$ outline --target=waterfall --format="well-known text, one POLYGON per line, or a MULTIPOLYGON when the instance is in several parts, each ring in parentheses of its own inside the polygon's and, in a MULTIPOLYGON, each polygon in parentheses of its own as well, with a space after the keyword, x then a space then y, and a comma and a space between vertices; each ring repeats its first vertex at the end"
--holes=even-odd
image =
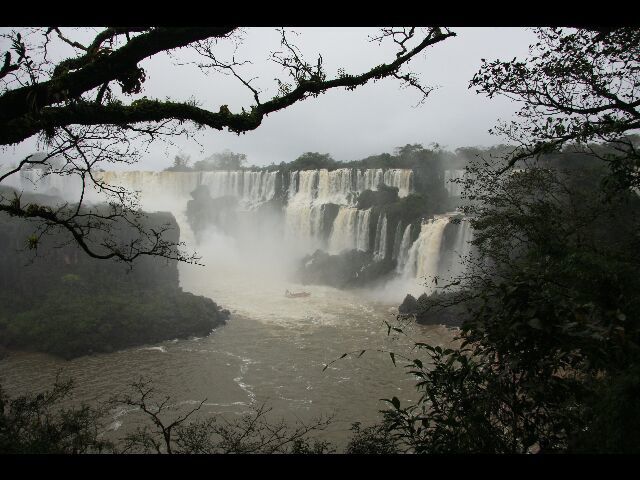
MULTIPOLYGON (((398 257, 400 240, 397 226, 394 237, 388 239, 387 220, 384 216, 378 220, 375 242, 371 242, 369 230, 371 210, 359 210, 355 209, 359 193, 365 190, 376 190, 380 184, 398 188, 399 196, 403 197, 410 194, 413 188, 413 171, 409 169, 372 169, 342 168, 334 170, 325 169, 289 171, 288 189, 284 192, 286 203, 283 228, 284 237, 307 246, 307 250, 322 247, 328 233, 328 248, 333 252, 346 248, 376 252, 376 258, 384 258, 388 241, 393 241, 392 255, 398 257), (335 222, 325 226, 326 221, 335 222), (328 208, 329 203, 337 206, 328 208)), ((234 171, 177 172, 123 171, 95 172, 95 178, 109 185, 140 193, 140 207, 147 211, 168 210, 181 215, 187 201, 191 199, 190 193, 200 186, 206 187, 213 199, 232 195, 238 199, 238 211, 252 211, 263 203, 275 198, 279 172, 259 170, 238 170, 234 171)), ((44 193, 64 194, 66 200, 73 201, 79 199, 81 188, 80 178, 73 175, 45 175, 35 170, 24 170, 16 183, 28 191, 37 190, 44 193)), ((90 189, 85 193, 85 201, 103 201, 107 199, 90 189)))
POLYGON ((380 239, 381 233, 381 225, 382 215, 378 215, 378 220, 376 226, 376 232, 374 240, 374 245, 373 249, 374 257, 377 257, 377 254, 379 250, 380 239))
POLYGON ((207 187, 212 198, 216 198, 224 196, 231 195, 239 197, 243 197, 244 181, 244 177, 243 172, 239 171, 228 172, 224 171, 211 171, 209 172, 202 172, 201 177, 201 184, 207 187))
POLYGON ((396 187, 399 189, 398 196, 403 197, 409 195, 412 186, 411 184, 413 171, 406 169, 391 169, 384 172, 383 179, 385 185, 396 187))
POLYGON ((7 178, 2 185, 12 186, 18 190, 48 194, 53 194, 62 196, 66 200, 72 202, 77 202, 82 192, 82 180, 78 175, 53 174, 44 169, 36 168, 28 169, 20 170, 19 174, 15 174, 7 178))
POLYGON ((285 239, 293 243, 297 241, 302 242, 305 249, 309 250, 320 247, 319 236, 320 238, 322 219, 322 206, 312 206, 308 207, 292 206, 290 205, 287 209, 285 220, 285 239))
POLYGON ((398 253, 398 258, 396 270, 397 273, 401 273, 404 271, 409 255, 409 250, 411 246, 411 224, 408 224, 403 234, 398 253))
POLYGON ((273 199, 275 195, 275 188, 278 172, 256 171, 209 171, 205 172, 201 172, 201 178, 200 183, 208 188, 212 198, 216 198, 224 196, 233 196, 237 197, 245 208, 250 209, 260 203, 273 199))
POLYGON ((398 258, 398 252, 399 254, 402 232, 402 223, 403 222, 399 221, 396 227, 396 231, 394 236, 394 240, 392 252, 392 259, 395 260, 398 258))
POLYGON ((291 172, 292 180, 295 178, 296 182, 292 181, 291 185, 298 184, 295 192, 289 199, 286 209, 285 216, 285 239, 293 243, 299 241, 303 243, 304 248, 309 249, 317 248, 320 244, 319 238, 321 232, 323 204, 314 202, 317 194, 319 174, 318 170, 305 170, 307 171, 291 172))
POLYGON ((471 241, 473 237, 473 231, 468 219, 462 219, 458 226, 453 255, 455 255, 452 264, 452 269, 450 274, 452 278, 458 277, 464 273, 465 267, 461 260, 465 258, 471 253, 471 241))
POLYGON ((290 173, 289 188, 288 186, 287 198, 293 198, 293 197, 296 193, 298 189, 299 176, 299 172, 297 171, 291 171, 290 173))
MULTIPOLYGON (((279 172, 239 170, 237 171, 202 171, 188 172, 116 171, 96 172, 95 177, 111 185, 115 185, 153 195, 168 194, 186 198, 199 185, 207 186, 212 197, 234 196, 249 203, 263 202, 272 199, 275 195, 276 180, 279 172)), ((354 206, 358 194, 365 190, 377 190, 378 185, 382 184, 398 188, 400 197, 406 196, 412 191, 413 171, 409 169, 365 169, 343 168, 330 171, 326 169, 293 171, 289 172, 290 179, 287 194, 289 202, 302 194, 308 200, 314 200, 318 203, 333 203, 339 205, 354 206)), ((42 173, 36 169, 22 170, 20 184, 32 190, 35 181, 39 180, 46 187, 64 189, 75 176, 55 174, 42 177, 42 173)))
POLYGON ((386 253, 387 224, 386 214, 384 214, 378 218, 378 220, 374 249, 374 256, 375 260, 380 261, 385 259, 386 253))
POLYGON ((424 277, 432 278, 438 274, 438 267, 440 251, 440 247, 445 227, 449 221, 449 216, 435 216, 437 217, 427 222, 422 223, 419 236, 409 250, 408 259, 403 272, 404 276, 420 279, 424 277))
POLYGON ((357 242, 357 231, 358 212, 357 208, 341 207, 334 221, 330 236, 328 249, 329 253, 335 254, 347 249, 352 249, 356 248, 357 242))
POLYGON ((363 169, 343 168, 330 171, 326 169, 294 171, 290 172, 290 182, 288 194, 290 200, 309 186, 303 183, 303 177, 312 178, 315 187, 314 198, 321 203, 332 203, 340 205, 354 205, 358 194, 365 190, 377 190, 379 184, 383 184, 398 188, 400 197, 407 196, 412 191, 413 171, 409 169, 363 169))
POLYGON ((355 201, 355 193, 353 189, 352 169, 339 169, 331 171, 324 169, 318 171, 319 180, 318 185, 318 198, 324 203, 331 203, 343 205, 352 205, 355 201))
MULTIPOLYGON (((399 188, 400 196, 406 196, 411 192, 413 171, 408 169, 362 169, 344 168, 330 171, 326 169, 291 171, 287 200, 285 230, 285 237, 292 240, 300 239, 313 249, 323 245, 320 237, 323 232, 322 223, 324 216, 322 205, 333 204, 340 208, 331 228, 328 245, 328 250, 333 253, 346 249, 369 250, 369 231, 370 211, 359 211, 355 209, 358 194, 366 189, 377 190, 378 185, 382 183, 399 188)), ((378 258, 384 258, 387 240, 386 217, 379 221, 374 248, 378 258)))
POLYGON ((368 251, 369 235, 369 222, 372 209, 360 210, 350 207, 341 207, 333 223, 329 241, 328 249, 329 253, 335 254, 345 250, 357 249, 363 251, 368 251))
POLYGON ((370 223, 371 209, 365 210, 358 210, 358 223, 356 235, 356 246, 358 250, 365 251, 369 251, 369 227, 370 223))
POLYGON ((367 169, 363 170, 356 170, 356 179, 357 191, 360 192, 366 190, 377 190, 378 185, 383 182, 383 169, 367 169))
POLYGON ((381 231, 381 236, 378 254, 379 259, 383 259, 386 257, 387 235, 387 220, 386 215, 383 215, 383 221, 381 231))
POLYGON ((109 172, 100 172, 96 177, 107 184, 124 188, 131 191, 137 191, 141 192, 141 204, 143 208, 158 200, 170 201, 169 197, 190 198, 190 194, 200 183, 200 172, 159 172, 137 171, 111 171, 109 172))
POLYGON ((356 170, 355 184, 357 191, 361 192, 365 190, 378 190, 378 185, 383 184, 388 186, 397 187, 399 191, 398 193, 399 197, 404 197, 408 195, 412 192, 413 171, 410 169, 369 169, 359 170, 356 170))

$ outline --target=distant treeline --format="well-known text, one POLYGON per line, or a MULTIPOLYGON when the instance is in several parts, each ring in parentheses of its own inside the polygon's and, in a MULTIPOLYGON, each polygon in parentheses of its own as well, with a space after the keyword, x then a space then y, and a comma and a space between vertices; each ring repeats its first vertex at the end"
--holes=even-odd
MULTIPOLYGON (((437 144, 432 144, 426 149, 422 144, 416 143, 395 148, 394 153, 381 153, 358 160, 342 161, 333 159, 329 153, 305 152, 293 161, 265 166, 247 165, 247 155, 226 150, 190 164, 190 157, 181 154, 175 157, 173 165, 165 169, 165 171, 187 171, 246 170, 286 171, 323 169, 333 170, 342 168, 383 169, 395 168, 406 169, 423 169, 443 171, 450 169, 463 169, 472 161, 479 158, 490 159, 504 158, 519 151, 517 146, 502 144, 487 147, 475 146, 461 147, 451 151, 437 144)), ((551 164, 556 164, 560 161, 564 167, 577 166, 576 162, 583 166, 595 154, 600 156, 615 152, 615 148, 607 144, 599 144, 577 145, 567 145, 561 149, 544 153, 541 158, 551 164)), ((640 135, 629 135, 628 139, 637 144, 640 140, 640 135)))
POLYGON ((233 170, 245 169, 250 170, 283 171, 324 169, 333 170, 343 168, 361 168, 365 169, 392 168, 410 169, 431 166, 454 169, 463 168, 472 159, 480 155, 501 156, 513 151, 514 147, 507 145, 499 145, 486 148, 480 147, 463 147, 451 152, 436 144, 427 149, 418 143, 395 148, 394 154, 384 153, 370 156, 360 160, 340 161, 333 159, 329 153, 305 152, 293 161, 265 166, 247 165, 247 158, 245 154, 235 153, 228 150, 214 154, 202 160, 191 163, 188 156, 182 154, 175 156, 173 165, 165 169, 165 171, 200 171, 233 170))

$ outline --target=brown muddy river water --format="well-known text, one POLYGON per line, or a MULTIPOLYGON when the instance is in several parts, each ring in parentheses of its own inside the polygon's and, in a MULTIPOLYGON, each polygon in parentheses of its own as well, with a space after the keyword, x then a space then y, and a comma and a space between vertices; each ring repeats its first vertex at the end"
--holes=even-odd
MULTIPOLYGON (((50 386, 58 373, 76 379, 75 399, 83 401, 98 402, 126 389, 128 384, 142 376, 150 378, 159 389, 171 396, 177 408, 187 408, 206 398, 200 415, 222 414, 234 417, 250 411, 251 405, 264 403, 273 408, 270 418, 307 421, 321 415, 334 415, 333 423, 318 437, 344 445, 352 422, 372 423, 379 419, 378 410, 386 406, 380 399, 396 396, 404 402, 416 398, 414 379, 406 374, 400 360, 395 367, 388 355, 374 350, 390 350, 413 358, 418 354, 410 351, 411 339, 388 337, 385 321, 392 323, 396 318, 396 305, 376 302, 367 292, 345 291, 319 286, 302 286, 257 276, 250 281, 245 274, 212 275, 212 267, 180 266, 183 290, 210 297, 232 312, 230 320, 207 337, 172 341, 66 361, 44 354, 14 352, 0 362, 0 380, 10 394, 39 391, 50 386), (353 355, 335 362, 324 371, 322 367, 345 352, 371 350, 358 359, 353 355), (285 289, 293 291, 307 290, 311 297, 291 299, 284 296, 285 289)), ((407 331, 413 340, 443 345, 451 338, 452 332, 441 326, 422 326, 413 324, 407 331)), ((114 408, 108 436, 119 435, 136 422, 137 412, 114 408)))

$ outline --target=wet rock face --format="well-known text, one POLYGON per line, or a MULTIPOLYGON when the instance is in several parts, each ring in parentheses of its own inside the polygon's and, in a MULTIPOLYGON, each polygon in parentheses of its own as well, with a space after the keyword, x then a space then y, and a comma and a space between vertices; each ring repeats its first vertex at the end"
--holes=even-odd
POLYGON ((321 250, 318 250, 311 255, 304 257, 300 263, 296 275, 297 280, 304 284, 314 284, 327 285, 339 288, 354 288, 371 284, 386 277, 395 267, 395 262, 389 259, 381 261, 374 260, 372 253, 358 250, 348 250, 336 255, 331 255, 321 250))
POLYGON ((397 202, 399 199, 397 187, 391 187, 383 185, 379 185, 377 190, 366 190, 360 193, 358 197, 357 208, 362 209, 366 209, 375 206, 381 206, 397 202))
POLYGON ((442 325, 448 327, 460 327, 468 316, 468 314, 464 305, 452 305, 446 308, 436 305, 437 295, 430 296, 425 293, 417 299, 408 293, 401 305, 398 308, 401 315, 413 316, 418 324, 425 325, 442 325))
POLYGON ((408 293, 404 300, 398 309, 400 314, 417 314, 417 299, 408 293))
POLYGON ((436 302, 438 296, 442 300, 442 295, 450 295, 445 293, 440 295, 434 294, 430 296, 425 293, 418 298, 417 301, 415 316, 416 322, 423 325, 443 325, 449 327, 460 327, 468 316, 465 304, 454 304, 448 307, 437 306, 436 302))

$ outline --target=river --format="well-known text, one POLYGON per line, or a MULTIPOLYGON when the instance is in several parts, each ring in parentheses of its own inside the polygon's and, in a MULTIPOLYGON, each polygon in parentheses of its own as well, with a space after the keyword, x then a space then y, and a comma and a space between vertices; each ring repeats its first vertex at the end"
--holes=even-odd
MULTIPOLYGON (((11 394, 34 392, 50 387, 59 372, 63 378, 75 378, 74 399, 95 404, 127 389, 130 383, 142 377, 150 378, 159 390, 171 396, 173 404, 180 408, 187 408, 204 399, 205 403, 199 415, 223 414, 231 418, 250 412, 253 406, 264 403, 272 408, 270 419, 283 418, 292 424, 299 420, 308 421, 321 415, 334 416, 331 425, 317 436, 341 446, 345 445, 351 423, 358 421, 366 425, 379 420, 379 410, 386 406, 380 399, 396 396, 404 402, 416 400, 415 381, 403 371, 401 359, 395 367, 388 354, 375 350, 386 350, 415 357, 420 354, 410 350, 412 340, 443 344, 451 338, 451 332, 444 327, 411 325, 406 330, 410 337, 388 336, 385 322, 396 322, 397 306, 379 302, 367 291, 344 291, 322 286, 302 286, 258 275, 247 277, 246 272, 221 275, 214 263, 204 267, 184 265, 179 268, 183 290, 210 297, 232 312, 229 322, 206 337, 170 341, 110 353, 87 356, 68 361, 38 353, 14 352, 0 362, 0 377, 3 387, 11 394), (290 299, 283 296, 286 289, 293 291, 305 290, 311 293, 311 297, 290 299), (369 350, 362 356, 352 355, 339 359, 343 353, 365 350, 369 350), (322 366, 337 359, 324 372, 322 366)), ((126 425, 139 423, 138 412, 113 409, 108 427, 112 439, 128 430, 126 425)))

